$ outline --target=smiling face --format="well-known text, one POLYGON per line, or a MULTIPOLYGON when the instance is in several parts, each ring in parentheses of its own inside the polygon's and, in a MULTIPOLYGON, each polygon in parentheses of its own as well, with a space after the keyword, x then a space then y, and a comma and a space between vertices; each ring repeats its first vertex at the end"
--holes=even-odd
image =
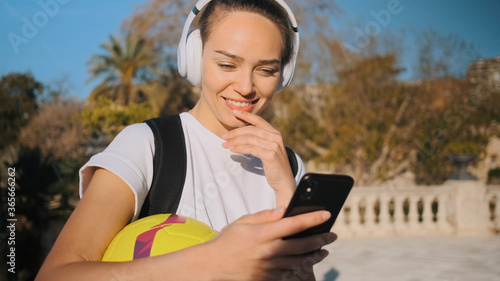
POLYGON ((232 129, 245 126, 244 122, 235 117, 232 110, 236 109, 253 113, 258 115, 271 99, 278 85, 282 69, 280 60, 283 45, 280 33, 276 25, 266 18, 258 14, 247 12, 233 12, 226 15, 214 26, 203 47, 202 60, 202 87, 201 98, 191 112, 205 127, 219 136, 232 129))

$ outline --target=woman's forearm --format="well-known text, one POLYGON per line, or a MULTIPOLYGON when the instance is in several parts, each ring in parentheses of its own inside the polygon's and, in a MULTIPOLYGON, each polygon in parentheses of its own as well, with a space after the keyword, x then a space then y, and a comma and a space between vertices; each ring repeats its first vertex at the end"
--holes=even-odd
POLYGON ((160 256, 144 258, 128 262, 116 262, 84 261, 72 262, 48 268, 42 267, 35 281, 79 280, 106 281, 114 280, 118 281, 153 280, 173 280, 177 281, 188 280, 210 280, 206 277, 209 276, 204 268, 205 261, 202 258, 207 256, 205 252, 205 246, 202 244, 179 251, 160 256))

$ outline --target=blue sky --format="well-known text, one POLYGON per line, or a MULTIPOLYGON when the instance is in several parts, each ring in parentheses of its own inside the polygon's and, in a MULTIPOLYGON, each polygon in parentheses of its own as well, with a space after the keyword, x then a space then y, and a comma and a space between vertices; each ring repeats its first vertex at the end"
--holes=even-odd
MULTIPOLYGON (((71 86, 71 95, 84 100, 90 91, 99 81, 84 84, 88 76, 86 64, 92 54, 101 53, 100 44, 108 38, 109 34, 116 34, 123 20, 130 16, 134 8, 148 1, 145 0, 107 0, 103 1, 91 0, 84 1, 68 0, 0 0, 0 76, 12 72, 22 72, 31 71, 35 78, 43 83, 49 83, 66 76, 71 86), (45 8, 39 3, 47 3, 45 8)), ((382 30, 386 29, 397 30, 402 28, 419 30, 431 27, 444 34, 453 33, 458 34, 475 45, 483 58, 490 58, 500 56, 500 32, 494 30, 500 25, 500 1, 492 0, 364 0, 336 0, 343 13, 338 18, 337 23, 355 22, 360 29, 364 29, 367 24, 377 22, 373 15, 385 10, 390 11, 390 5, 394 4, 390 20, 379 26, 382 30)))
POLYGON ((362 23, 364 23, 375 20, 372 12, 378 13, 382 10, 388 10, 388 6, 390 2, 399 2, 398 9, 400 13, 391 15, 391 19, 386 28, 396 29, 401 28, 421 30, 427 28, 434 28, 444 34, 453 33, 458 34, 476 45, 481 53, 487 58, 498 56, 500 55, 500 33, 497 28, 500 24, 500 1, 494 0, 404 0, 397 1, 385 0, 362 0, 354 1, 344 0, 338 2, 344 13, 343 19, 348 18, 352 20, 359 18, 362 23))

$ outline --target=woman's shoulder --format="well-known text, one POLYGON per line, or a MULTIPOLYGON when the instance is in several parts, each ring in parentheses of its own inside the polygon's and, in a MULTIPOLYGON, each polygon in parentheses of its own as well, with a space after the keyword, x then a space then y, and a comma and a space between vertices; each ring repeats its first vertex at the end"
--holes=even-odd
POLYGON ((128 125, 113 139, 112 144, 115 145, 123 145, 127 144, 132 146, 141 143, 149 143, 154 145, 154 137, 152 132, 150 128, 147 124, 143 123, 135 123, 137 124, 128 125))
POLYGON ((125 127, 118 135, 122 135, 125 134, 127 135, 132 134, 138 134, 142 135, 146 134, 151 133, 151 130, 149 126, 145 123, 134 123, 136 124, 132 124, 125 127))

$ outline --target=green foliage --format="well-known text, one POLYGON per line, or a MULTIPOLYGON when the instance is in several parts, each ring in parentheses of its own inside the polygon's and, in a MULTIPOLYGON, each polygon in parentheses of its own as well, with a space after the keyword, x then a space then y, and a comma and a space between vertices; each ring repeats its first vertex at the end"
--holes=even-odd
POLYGON ((283 130, 283 134, 292 138, 299 148, 294 147, 297 151, 306 150, 302 154, 306 160, 312 159, 318 162, 334 163, 337 167, 350 167, 353 171, 358 182, 372 182, 380 178, 385 167, 381 162, 408 155, 402 148, 408 140, 395 133, 393 127, 404 127, 404 119, 397 113, 402 109, 406 108, 408 94, 404 85, 397 82, 396 77, 400 71, 396 63, 396 57, 391 54, 384 56, 364 57, 354 60, 352 64, 344 67, 338 74, 338 82, 331 85, 317 86, 308 86, 296 89, 296 93, 290 98, 281 100, 289 107, 289 116, 285 118, 274 119, 273 124, 283 130))
POLYGON ((145 101, 148 102, 155 115, 160 116, 175 114, 189 110, 193 108, 199 96, 193 91, 193 87, 183 78, 178 74, 177 70, 171 69, 156 79, 148 81, 146 84, 139 85, 139 87, 145 96, 145 101))
POLYGON ((354 176, 358 184, 376 184, 408 171, 414 172, 418 184, 435 184, 445 181, 455 168, 451 164, 448 157, 450 153, 472 153, 479 157, 483 155, 489 138, 493 135, 498 135, 498 123, 499 115, 494 116, 498 108, 496 101, 500 95, 484 87, 480 87, 481 92, 459 79, 448 77, 412 83, 398 81, 397 76, 401 70, 397 65, 397 58, 395 54, 358 57, 338 71, 338 81, 330 85, 296 87, 276 96, 272 103, 272 117, 267 118, 279 129, 286 138, 287 144, 293 147, 306 161, 311 160, 317 162, 334 164, 338 170, 345 171, 354 176))
POLYGON ((37 112, 37 98, 41 93, 43 89, 42 84, 35 80, 31 74, 27 73, 23 74, 16 73, 12 73, 5 76, 1 77, 0 82, 0 150, 11 144, 16 143, 20 131, 37 112))
POLYGON ((110 139, 114 138, 123 128, 130 124, 143 122, 145 120, 155 117, 155 115, 148 103, 132 104, 127 105, 127 106, 115 104, 112 100, 102 97, 98 99, 96 104, 86 109, 82 113, 82 122, 84 127, 90 134, 95 136, 101 132, 105 133, 110 139))
POLYGON ((301 101, 303 101, 298 91, 293 91, 289 89, 285 89, 285 91, 275 96, 272 101, 262 114, 262 116, 270 122, 276 128, 282 133, 286 145, 293 148, 296 153, 307 159, 318 157, 318 153, 304 145, 304 136, 310 136, 313 138, 313 142, 318 141, 321 129, 317 124, 316 119, 308 113, 305 109, 308 106, 301 101))
POLYGON ((417 160, 414 164, 414 170, 416 174, 416 178, 419 183, 440 183, 446 180, 454 169, 449 161, 449 155, 453 153, 471 153, 476 155, 479 159, 483 156, 490 137, 496 134, 494 124, 499 117, 485 118, 485 114, 495 110, 494 95, 490 94, 488 98, 478 98, 478 93, 467 82, 454 78, 442 78, 431 81, 424 81, 419 87, 419 92, 427 98, 422 100, 422 109, 426 113, 418 115, 416 120, 415 140, 411 146, 417 153, 417 160))
MULTIPOLYGON (((47 161, 38 148, 32 149, 24 147, 18 151, 18 160, 8 165, 16 168, 16 217, 18 221, 16 225, 16 258, 23 261, 16 266, 16 272, 21 276, 25 276, 26 280, 33 280, 41 266, 40 262, 45 258, 46 250, 48 245, 44 245, 44 234, 50 227, 48 219, 65 221, 73 209, 68 203, 68 198, 77 198, 78 171, 83 163, 72 160, 66 159, 66 164, 64 172, 54 167, 61 167, 59 162, 65 160, 47 161), (51 206, 50 202, 57 196, 61 196, 58 206, 51 206)), ((5 214, 6 207, 2 212, 2 218, 5 214)))
POLYGON ((447 153, 445 152, 452 154, 462 154, 462 153, 478 155, 481 151, 480 147, 479 146, 476 142, 470 141, 449 141, 445 146, 444 152, 447 153))
MULTIPOLYGON (((0 106, 2 129, 1 134, 3 151, 0 155, 0 171, 6 171, 8 167, 15 168, 16 190, 16 217, 18 221, 16 225, 16 258, 23 261, 16 266, 16 272, 20 279, 27 280, 34 280, 49 245, 42 245, 45 240, 43 232, 50 228, 48 219, 66 220, 73 207, 67 202, 78 197, 78 170, 86 159, 82 154, 78 155, 78 145, 79 141, 77 132, 82 130, 71 116, 78 113, 79 103, 64 99, 64 93, 55 89, 50 90, 50 85, 42 85, 30 74, 21 74, 13 73, 2 77, 0 84, 0 106)), ((3 174, 0 181, 1 193, 5 192, 6 182, 3 174)), ((2 208, 0 216, 6 217, 7 208, 2 208)), ((2 244, 0 250, 4 249, 2 244)), ((2 204, 6 204, 3 199, 2 204)))

